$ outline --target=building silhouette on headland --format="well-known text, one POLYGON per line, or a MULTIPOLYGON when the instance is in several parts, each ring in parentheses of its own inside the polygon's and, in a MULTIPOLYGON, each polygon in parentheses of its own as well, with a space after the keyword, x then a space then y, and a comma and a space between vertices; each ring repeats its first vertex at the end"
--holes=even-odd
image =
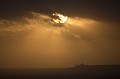
POLYGON ((84 68, 89 66, 87 64, 86 66, 82 60, 82 63, 81 64, 77 64, 76 63, 75 68, 84 68))
POLYGON ((75 68, 80 69, 109 69, 120 68, 120 65, 88 65, 84 64, 83 60, 81 63, 82 64, 77 64, 76 63, 75 68))

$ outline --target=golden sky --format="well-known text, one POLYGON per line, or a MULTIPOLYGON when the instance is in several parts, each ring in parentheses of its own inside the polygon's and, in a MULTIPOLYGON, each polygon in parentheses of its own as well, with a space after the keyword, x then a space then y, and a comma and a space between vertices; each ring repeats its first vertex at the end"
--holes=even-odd
POLYGON ((31 12, 30 18, 26 16, 22 18, 15 20, 11 20, 1 19, 0 22, 0 67, 2 68, 6 67, 10 68, 21 67, 45 68, 54 67, 71 67, 78 63, 78 64, 82 62, 82 60, 83 60, 85 64, 120 64, 119 57, 120 48, 119 33, 120 28, 118 27, 112 27, 116 25, 110 24, 89 18, 86 18, 75 16, 74 17, 68 16, 68 20, 64 23, 60 25, 55 23, 52 18, 48 15, 34 12, 31 12))

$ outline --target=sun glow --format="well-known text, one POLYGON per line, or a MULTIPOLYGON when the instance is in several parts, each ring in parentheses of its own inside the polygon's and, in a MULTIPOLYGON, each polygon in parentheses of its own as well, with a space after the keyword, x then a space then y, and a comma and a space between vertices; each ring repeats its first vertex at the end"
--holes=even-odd
POLYGON ((65 23, 68 19, 68 17, 61 14, 55 13, 53 13, 53 21, 57 23, 65 23))

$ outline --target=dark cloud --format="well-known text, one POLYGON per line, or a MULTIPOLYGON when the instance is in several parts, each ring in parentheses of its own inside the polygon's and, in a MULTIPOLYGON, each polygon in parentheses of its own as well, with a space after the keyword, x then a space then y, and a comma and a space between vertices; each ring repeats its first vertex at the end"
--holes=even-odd
POLYGON ((27 13, 31 11, 34 11, 42 13, 43 11, 43 13, 50 14, 50 13, 55 11, 60 12, 66 14, 70 16, 78 16, 92 18, 97 19, 103 21, 107 21, 119 23, 120 12, 119 7, 119 2, 114 0, 79 0, 81 1, 73 0, 69 0, 71 1, 65 0, 9 0, 11 1, 5 0, 1 0, 0 3, 0 17, 8 18, 19 17, 23 16, 28 15, 27 13))

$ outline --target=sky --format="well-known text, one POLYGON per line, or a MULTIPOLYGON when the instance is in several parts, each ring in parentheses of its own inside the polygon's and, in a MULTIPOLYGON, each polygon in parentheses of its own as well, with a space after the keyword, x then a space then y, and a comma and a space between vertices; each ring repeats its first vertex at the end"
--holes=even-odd
POLYGON ((74 67, 76 63, 77 64, 81 64, 82 61, 84 61, 84 64, 91 65, 107 65, 120 64, 120 32, 119 34, 120 28, 120 15, 119 2, 116 0, 79 0, 81 1, 75 0, 0 0, 0 68, 47 68, 70 67, 74 67), (68 17, 68 21, 63 24, 56 24, 53 20, 52 14, 56 12, 68 17))

